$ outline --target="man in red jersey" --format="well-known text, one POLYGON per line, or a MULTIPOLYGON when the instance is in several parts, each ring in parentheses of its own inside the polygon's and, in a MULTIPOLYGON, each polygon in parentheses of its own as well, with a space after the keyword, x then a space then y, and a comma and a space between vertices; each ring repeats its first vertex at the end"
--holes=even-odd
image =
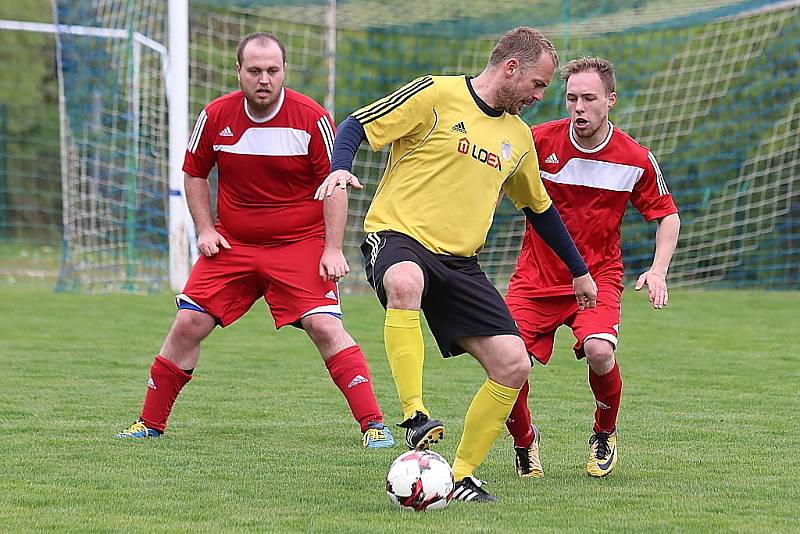
MULTIPOLYGON (((647 286, 649 300, 657 311, 668 304, 666 275, 677 241, 680 224, 676 206, 668 190, 654 155, 608 121, 609 111, 616 102, 614 67, 605 58, 583 58, 570 61, 561 72, 566 85, 566 104, 570 117, 532 127, 543 182, 598 286, 597 307, 579 309, 573 295, 570 273, 528 224, 525 231, 522 250, 510 282, 506 300, 529 352, 540 363, 547 364, 552 354, 555 331, 561 324, 570 327, 577 341, 573 348, 578 359, 586 357, 590 385, 596 401, 595 420, 589 443, 588 475, 601 478, 612 472, 618 460, 616 426, 622 387, 620 372, 614 353, 617 347, 621 313, 620 301, 623 288, 623 268, 620 245, 621 225, 628 201, 649 221, 657 221, 655 252, 651 267, 638 278, 635 287, 637 291, 647 286)), ((539 431, 532 423, 527 401, 529 385, 525 383, 506 424, 514 439, 517 474, 527 477, 542 477, 543 472, 539 456, 539 431)))
POLYGON ((198 250, 202 255, 192 271, 182 293, 176 297, 178 310, 176 319, 151 367, 144 404, 139 420, 117 437, 133 438, 158 437, 164 432, 175 399, 192 374, 198 360, 201 341, 218 325, 225 327, 241 317, 262 296, 268 304, 277 328, 290 324, 305 330, 319 351, 332 378, 345 397, 363 433, 363 443, 368 449, 394 446, 391 433, 386 427, 372 388, 369 370, 361 349, 343 328, 337 282, 350 271, 341 249, 347 212, 347 194, 343 190, 322 203, 313 200, 315 190, 329 173, 334 133, 332 117, 314 100, 285 87, 285 46, 271 34, 256 33, 246 36, 238 45, 236 69, 241 90, 222 96, 207 105, 198 118, 187 148, 184 165, 187 201, 198 232, 198 250), (215 164, 218 170, 217 222, 212 221, 210 191, 207 176, 215 164))

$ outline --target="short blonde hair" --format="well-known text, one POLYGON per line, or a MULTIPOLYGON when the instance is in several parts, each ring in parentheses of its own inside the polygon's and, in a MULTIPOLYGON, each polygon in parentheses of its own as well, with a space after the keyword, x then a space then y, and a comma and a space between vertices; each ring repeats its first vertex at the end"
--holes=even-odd
POLYGON ((552 43, 539 31, 530 27, 520 26, 506 33, 496 44, 491 53, 487 67, 495 67, 507 59, 516 58, 524 69, 536 64, 544 52, 548 54, 556 67, 560 64, 558 55, 552 43))
POLYGON ((614 65, 611 62, 603 58, 597 57, 582 57, 571 60, 561 68, 561 79, 566 83, 571 75, 583 72, 594 71, 599 75, 607 94, 615 92, 616 88, 614 65))

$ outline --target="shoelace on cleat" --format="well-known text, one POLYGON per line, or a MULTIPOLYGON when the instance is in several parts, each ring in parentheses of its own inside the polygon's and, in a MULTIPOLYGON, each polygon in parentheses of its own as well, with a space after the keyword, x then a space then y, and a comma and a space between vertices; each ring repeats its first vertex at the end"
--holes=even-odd
POLYGON ((414 429, 419 426, 425 423, 429 419, 426 415, 421 412, 415 412, 415 414, 410 418, 398 424, 399 427, 409 429, 414 429))
POLYGON ((382 441, 386 439, 386 435, 383 429, 371 428, 366 431, 366 434, 370 440, 375 441, 382 441))
POLYGON ((608 434, 602 432, 593 435, 590 439, 590 444, 595 447, 595 457, 599 459, 603 459, 607 458, 611 451, 608 442, 608 434))
POLYGON ((137 432, 140 432, 147 433, 147 427, 140 421, 135 423, 132 426, 124 432, 124 434, 133 434, 137 432))
POLYGON ((531 472, 532 468, 529 451, 529 449, 525 448, 516 448, 517 455, 517 459, 521 468, 526 472, 531 472))

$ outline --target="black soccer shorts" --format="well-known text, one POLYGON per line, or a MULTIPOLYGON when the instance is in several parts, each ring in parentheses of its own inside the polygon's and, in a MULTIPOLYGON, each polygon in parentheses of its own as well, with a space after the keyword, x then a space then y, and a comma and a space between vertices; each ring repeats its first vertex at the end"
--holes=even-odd
POLYGON ((410 261, 420 266, 424 276, 424 286, 421 307, 432 333, 443 356, 448 358, 466 352, 457 342, 459 338, 478 336, 513 335, 519 336, 519 332, 503 299, 481 269, 476 256, 460 257, 433 253, 411 237, 395 231, 381 231, 368 235, 361 247, 368 282, 373 288, 383 306, 387 306, 387 298, 383 283, 383 276, 388 268, 399 262, 410 261))

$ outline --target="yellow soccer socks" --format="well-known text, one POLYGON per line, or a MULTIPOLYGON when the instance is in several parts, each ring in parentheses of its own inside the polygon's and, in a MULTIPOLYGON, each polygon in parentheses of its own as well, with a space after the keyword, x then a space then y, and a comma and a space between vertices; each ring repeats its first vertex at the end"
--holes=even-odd
POLYGON ((474 471, 483 461, 502 430, 520 391, 519 388, 506 387, 488 378, 476 394, 466 414, 463 433, 453 465, 455 480, 458 481, 467 476, 472 476, 474 471))
POLYGON ((423 367, 424 359, 424 344, 421 327, 419 310, 405 310, 388 308, 386 312, 384 330, 384 340, 387 357, 402 407, 405 420, 409 419, 417 411, 430 415, 423 403, 422 398, 423 367))

